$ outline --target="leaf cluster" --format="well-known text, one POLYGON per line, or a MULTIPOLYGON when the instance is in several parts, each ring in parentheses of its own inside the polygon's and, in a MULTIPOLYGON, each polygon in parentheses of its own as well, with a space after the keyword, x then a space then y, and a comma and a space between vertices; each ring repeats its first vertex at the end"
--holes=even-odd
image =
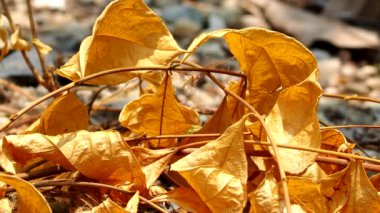
MULTIPOLYGON (((363 160, 379 163, 380 161, 352 154, 353 147, 338 130, 331 128, 324 129, 320 127, 317 112, 318 101, 323 92, 318 82, 318 69, 316 60, 312 53, 297 40, 280 33, 259 28, 249 28, 238 30, 224 29, 202 34, 196 38, 186 50, 180 48, 160 18, 140 0, 117 0, 110 3, 96 21, 91 36, 84 39, 78 52, 64 65, 54 72, 59 75, 71 79, 71 83, 50 93, 14 116, 12 121, 42 101, 55 96, 54 100, 35 122, 20 135, 8 135, 2 138, 2 147, 0 164, 5 171, 14 175, 0 173, 0 180, 12 186, 19 194, 18 211, 52 212, 46 200, 36 187, 47 186, 61 187, 60 191, 68 191, 63 185, 97 187, 97 192, 90 191, 85 193, 108 195, 107 199, 100 199, 90 212, 137 212, 139 208, 154 208, 165 213, 164 204, 176 203, 182 211, 201 212, 242 212, 245 208, 252 212, 279 212, 284 210, 298 212, 357 212, 380 209, 380 201, 378 195, 378 174, 369 180, 364 168, 363 160), (137 78, 141 83, 139 97, 125 105, 119 115, 119 123, 127 129, 127 133, 114 130, 88 131, 89 115, 88 108, 69 90, 81 84, 104 85, 114 85, 128 82, 137 78), (227 94, 216 111, 205 124, 201 124, 197 111, 178 102, 172 76, 201 71, 227 94), (241 68, 239 72, 205 68, 187 60, 197 49, 209 40, 219 38, 225 41, 241 68), (37 161, 40 165, 30 171, 44 171, 48 168, 62 167, 67 171, 44 182, 31 183, 19 178, 37 161), (215 77, 215 73, 240 77, 238 81, 230 81, 226 86, 215 77), (165 179, 172 187, 163 187, 160 181, 165 179)), ((11 201, 6 197, 2 197, 1 208, 9 207, 11 201)), ((3 192, 11 192, 10 187, 3 192)))

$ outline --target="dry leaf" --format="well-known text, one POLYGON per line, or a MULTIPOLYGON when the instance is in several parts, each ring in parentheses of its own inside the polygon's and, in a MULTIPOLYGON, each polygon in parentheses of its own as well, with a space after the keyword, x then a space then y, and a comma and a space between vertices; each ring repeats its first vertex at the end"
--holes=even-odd
POLYGON ((203 202, 194 190, 190 188, 174 188, 176 189, 170 191, 165 194, 157 196, 150 201, 155 202, 167 202, 165 201, 173 202, 180 206, 182 208, 188 211, 193 212, 195 212, 206 213, 211 211, 208 208, 203 202))
POLYGON ((127 211, 116 203, 111 200, 112 199, 107 198, 107 199, 97 206, 90 211, 93 213, 128 213, 128 211, 127 211))
POLYGON ((222 210, 225 212, 242 212, 245 206, 247 199, 246 194, 247 172, 247 162, 245 154, 243 135, 245 127, 244 123, 246 119, 246 116, 239 121, 231 126, 217 139, 207 144, 171 165, 171 170, 179 172, 186 180, 189 184, 197 193, 203 202, 209 207, 212 212, 218 212, 222 210))
POLYGON ((265 179, 261 182, 256 190, 248 194, 248 196, 250 200, 251 205, 250 212, 259 213, 264 213, 271 212, 275 213, 277 212, 281 212, 280 210, 284 208, 285 204, 279 193, 279 189, 277 185, 277 182, 273 175, 273 169, 270 169, 265 175, 265 179))
POLYGON ((139 191, 137 191, 128 202, 126 208, 125 207, 126 212, 131 213, 136 213, 138 212, 139 198, 139 191))
POLYGON ((26 212, 31 212, 48 213, 52 212, 52 211, 48 203, 42 194, 31 184, 30 183, 15 176, 0 173, 0 181, 2 181, 12 186, 16 189, 18 195, 17 200, 18 205, 17 206, 17 211, 21 213, 26 212))
POLYGON ((20 27, 18 26, 16 26, 16 28, 12 35, 11 36, 11 48, 14 49, 19 50, 23 50, 28 51, 32 49, 32 45, 26 41, 21 38, 20 35, 20 27))
POLYGON ((48 53, 52 51, 52 48, 48 45, 42 42, 41 40, 37 39, 33 39, 32 42, 35 46, 44 56, 48 54, 48 53))
POLYGON ((359 212, 371 212, 380 211, 380 199, 377 191, 371 183, 364 169, 362 162, 355 160, 350 163, 348 172, 345 178, 349 182, 347 191, 349 192, 347 202, 343 208, 342 212, 352 213, 359 212))
POLYGON ((54 135, 66 133, 81 130, 87 129, 88 125, 88 114, 86 106, 76 97, 74 93, 70 92, 66 94, 59 97, 52 102, 49 106, 43 113, 40 118, 29 127, 24 133, 39 133, 47 135, 54 135))
MULTIPOLYGON (((320 148, 320 139, 319 122, 317 116, 317 107, 318 99, 322 93, 322 91, 318 84, 311 81, 306 81, 300 84, 292 86, 282 90, 279 95, 276 103, 272 110, 267 117, 265 121, 275 141, 279 144, 284 144, 302 147, 315 148, 320 148)), ((279 148, 279 158, 283 163, 285 171, 294 174, 300 173, 313 164, 317 153, 301 151, 294 149, 283 149, 279 148)), ((273 155, 273 150, 271 147, 270 149, 273 155)))
POLYGON ((11 202, 8 198, 2 198, 0 201, 0 212, 5 213, 12 213, 12 209, 11 202))
MULTIPOLYGON (((200 130, 196 132, 196 134, 213 133, 222 133, 230 126, 234 123, 241 119, 244 114, 244 106, 237 100, 233 97, 226 95, 216 111, 213 115, 203 126, 200 130)), ((244 85, 243 81, 238 82, 230 81, 227 89, 232 92, 244 98, 244 89, 243 85, 244 85)), ((199 141, 211 140, 214 138, 203 137, 201 138, 192 138, 187 140, 183 140, 183 143, 189 143, 199 141)))
MULTIPOLYGON (((335 129, 324 129, 326 130, 321 130, 321 149, 329 150, 333 151, 349 153, 352 153, 352 151, 355 146, 355 144, 347 142, 345 136, 339 131, 335 129)), ((344 168, 340 165, 322 163, 318 163, 321 168, 328 174, 332 174, 344 168)), ((338 157, 334 155, 321 154, 322 156, 333 157, 331 158, 336 158, 338 157)))
POLYGON ((320 180, 322 192, 326 198, 327 202, 328 212, 340 212, 338 211, 347 212, 372 212, 376 209, 380 209, 380 201, 378 196, 377 191, 372 185, 360 161, 353 160, 345 169, 330 175, 320 180))
POLYGON ((189 53, 185 56, 184 60, 191 54, 201 45, 210 39, 223 37, 227 43, 232 53, 238 61, 243 72, 247 77, 249 94, 246 99, 260 114, 266 114, 270 112, 275 103, 280 90, 299 83, 307 79, 317 84, 317 77, 318 73, 316 60, 312 53, 303 45, 294 39, 283 34, 276 32, 259 28, 245 28, 247 29, 237 30, 225 29, 203 34, 195 39, 188 49, 189 53))
MULTIPOLYGON (((143 95, 138 99, 129 103, 123 108, 119 118, 120 123, 134 132, 140 134, 146 134, 149 136, 154 136, 162 134, 183 134, 194 125, 199 122, 198 115, 195 111, 178 103, 175 97, 174 90, 170 76, 166 76, 163 81, 160 87, 155 94, 151 94, 143 95)), ((153 147, 169 147, 172 143, 168 140, 154 140, 152 143, 153 147)))
POLYGON ((307 178, 290 176, 288 179, 288 186, 290 197, 293 202, 298 204, 303 209, 307 212, 316 212, 320 213, 327 212, 324 198, 322 194, 320 185, 307 178))
POLYGON ((0 38, 2 43, 0 43, 1 44, 1 48, 0 61, 9 53, 8 33, 6 29, 3 25, 4 25, 3 20, 5 19, 3 15, 0 15, 0 38))
POLYGON ((115 131, 108 131, 90 132, 83 130, 54 136, 49 136, 40 134, 10 135, 3 138, 3 150, 10 158, 20 163, 25 163, 29 160, 38 157, 57 163, 71 170, 76 169, 84 175, 91 178, 104 181, 109 181, 113 183, 135 183, 138 187, 145 188, 145 179, 140 166, 128 145, 124 141, 120 134, 115 131))
MULTIPOLYGON (((177 44, 161 19, 149 8, 145 4, 142 0, 117 0, 109 4, 98 18, 94 26, 92 35, 83 41, 80 48, 79 54, 74 55, 72 59, 65 65, 60 68, 56 73, 73 81, 78 80, 86 76, 102 71, 110 69, 128 67, 157 66, 167 65, 177 56, 184 52, 177 44)), ((85 83, 98 84, 116 84, 128 81, 136 75, 126 72, 104 76, 85 83)))

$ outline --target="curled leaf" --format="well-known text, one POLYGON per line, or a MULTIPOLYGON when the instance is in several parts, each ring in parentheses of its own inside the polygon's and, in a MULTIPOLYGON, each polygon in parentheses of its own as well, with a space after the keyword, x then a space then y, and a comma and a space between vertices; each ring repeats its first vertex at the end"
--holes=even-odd
POLYGON ((113 183, 134 183, 140 187, 145 187, 145 179, 140 166, 128 145, 124 141, 120 133, 113 131, 108 131, 90 132, 82 130, 80 131, 53 136, 49 136, 40 134, 10 135, 3 138, 3 150, 9 157, 20 163, 25 163, 29 160, 38 157, 54 162, 61 165, 70 170, 76 169, 84 175, 88 177, 113 183))
POLYGON ((48 45, 42 42, 41 40, 37 39, 33 39, 32 42, 35 46, 43 55, 47 55, 50 51, 51 53, 52 48, 48 45))
POLYGON ((39 133, 47 135, 54 135, 66 133, 81 130, 87 129, 89 119, 86 106, 76 97, 74 93, 70 92, 66 94, 59 97, 52 102, 49 106, 43 113, 40 118, 29 127, 24 133, 39 133))
POLYGON ((48 203, 42 194, 30 183, 15 176, 5 174, 1 173, 0 176, 0 181, 2 181, 14 187, 16 190, 18 194, 18 203, 17 208, 18 212, 34 212, 47 213, 51 213, 52 211, 48 203))
POLYGON ((31 44, 20 37, 20 27, 18 26, 16 26, 16 28, 14 32, 11 36, 11 48, 14 49, 19 50, 23 50, 28 51, 32 49, 32 45, 31 44))
MULTIPOLYGON (((142 96, 138 99, 127 104, 122 110, 119 117, 119 120, 121 124, 136 133, 142 134, 146 134, 149 136, 154 136, 162 134, 183 134, 195 124, 199 123, 198 115, 195 111, 178 103, 175 97, 172 81, 170 77, 166 76, 158 90, 153 94, 147 94, 142 96)), ((155 147, 169 147, 172 143, 167 140, 156 140, 151 143, 155 147)))
MULTIPOLYGON (((74 81, 98 72, 110 69, 128 67, 157 66, 161 66, 169 64, 171 60, 183 52, 183 51, 177 44, 161 19, 149 8, 145 4, 142 0, 117 0, 110 3, 98 18, 93 28, 93 33, 82 42, 79 52, 55 73, 68 78, 74 81)), ((125 72, 105 76, 91 80, 87 83, 94 84, 116 84, 128 81, 136 75, 125 72)))
POLYGON ((217 212, 221 210, 225 212, 240 212, 244 209, 247 199, 246 195, 247 171, 247 161, 245 155, 243 133, 244 133, 246 116, 231 126, 217 139, 212 141, 171 165, 171 170, 179 172, 182 177, 184 177, 189 184, 197 193, 201 199, 209 208, 213 212, 217 212))

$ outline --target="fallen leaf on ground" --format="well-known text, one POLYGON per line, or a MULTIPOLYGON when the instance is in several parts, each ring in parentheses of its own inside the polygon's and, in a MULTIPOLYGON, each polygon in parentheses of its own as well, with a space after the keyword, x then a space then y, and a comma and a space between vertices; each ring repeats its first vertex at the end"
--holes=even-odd
POLYGON ((82 130, 80 131, 52 136, 45 135, 36 133, 32 134, 18 135, 10 135, 3 138, 3 149, 7 156, 17 162, 21 163, 25 163, 29 160, 38 157, 54 162, 61 165, 70 170, 77 170, 86 176, 92 178, 113 183, 133 183, 141 188, 145 188, 145 179, 140 166, 128 145, 124 141, 119 132, 113 131, 108 131, 90 132, 82 130))
MULTIPOLYGON (((149 94, 141 96, 140 98, 129 103, 122 109, 119 118, 121 124, 134 132, 140 134, 145 134, 148 136, 153 136, 171 134, 183 134, 194 125, 199 123, 198 113, 188 107, 184 106, 177 102, 174 91, 171 78, 167 75, 164 79, 160 87, 155 94, 149 94)), ((172 140, 162 139, 160 140, 154 140, 151 142, 154 147, 168 147, 173 144, 172 140)))
POLYGON ((51 213, 52 211, 48 203, 42 194, 30 183, 15 176, 0 173, 0 181, 2 181, 12 186, 16 189, 18 195, 17 198, 17 211, 21 213, 22 212, 32 212, 47 213, 51 213))
POLYGON ((209 208, 213 212, 217 212, 222 209, 226 212, 240 212, 244 209, 247 199, 246 194, 247 172, 247 162, 244 147, 243 132, 244 134, 246 116, 231 126, 217 139, 208 143, 190 154, 171 165, 171 170, 179 172, 182 177, 184 177, 189 184, 197 193, 201 199, 209 208))
POLYGON ((79 130, 83 130, 87 129, 88 125, 88 114, 86 106, 76 97, 74 93, 70 92, 57 98, 53 101, 43 113, 40 118, 29 127, 25 131, 25 133, 39 133, 47 135, 54 135, 66 133, 75 131, 79 130))
MULTIPOLYGON (((167 65, 177 56, 184 52, 177 44, 159 16, 158 16, 141 0, 117 0, 109 4, 98 18, 94 26, 92 35, 83 41, 80 48, 79 54, 74 55, 66 64, 56 71, 57 74, 74 81, 98 72, 111 69, 129 67, 156 66, 162 66, 167 65)), ((96 84, 116 84, 128 81, 136 75, 126 72, 99 77, 85 83, 96 84)))

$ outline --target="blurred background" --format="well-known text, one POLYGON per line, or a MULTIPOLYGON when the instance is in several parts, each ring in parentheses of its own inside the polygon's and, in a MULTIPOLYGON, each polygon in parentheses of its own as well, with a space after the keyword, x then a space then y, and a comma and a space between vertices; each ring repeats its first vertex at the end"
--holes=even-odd
MULTIPOLYGON (((202 32, 225 28, 259 27, 279 31, 296 38, 309 48, 317 57, 320 70, 320 82, 326 93, 357 95, 380 99, 380 1, 375 0, 210 0, 144 0, 163 19, 181 47, 186 49, 192 40, 202 32)), ((92 27, 96 18, 110 1, 104 0, 34 0, 35 18, 40 39, 54 48, 53 52, 47 57, 47 64, 52 67, 58 67, 67 61, 79 48, 82 39, 91 34, 92 27)), ((380 104, 356 101, 346 101, 323 97, 320 102, 319 112, 320 120, 329 125, 358 124, 380 124, 380 104)), ((201 76, 197 80, 195 87, 187 88, 182 84, 176 84, 179 99, 188 105, 198 107, 202 110, 214 111, 225 94, 201 76)), ((0 78, 6 79, 21 87, 33 96, 38 97, 47 92, 42 87, 38 87, 19 53, 15 52, 5 57, 0 65, 0 78)), ((234 70, 238 70, 239 66, 230 53, 225 43, 221 40, 212 40, 201 47, 191 60, 204 66, 234 70)), ((380 129, 342 129, 347 138, 360 144, 368 155, 376 156, 380 147, 380 129)), ((15 93, 0 85, 0 121, 29 103, 29 99, 15 93)), ((22 35, 27 38, 30 34, 26 5, 24 0, 7 0, 14 22, 22 26, 22 35)), ((126 102, 118 102, 119 98, 105 103, 120 109, 126 102)), ((29 56, 38 68, 38 58, 35 51, 30 51, 29 56)), ((224 82, 229 81, 228 76, 220 76, 224 82)), ((104 98, 115 91, 104 92, 104 98)), ((84 97, 86 92, 82 91, 84 97)))

